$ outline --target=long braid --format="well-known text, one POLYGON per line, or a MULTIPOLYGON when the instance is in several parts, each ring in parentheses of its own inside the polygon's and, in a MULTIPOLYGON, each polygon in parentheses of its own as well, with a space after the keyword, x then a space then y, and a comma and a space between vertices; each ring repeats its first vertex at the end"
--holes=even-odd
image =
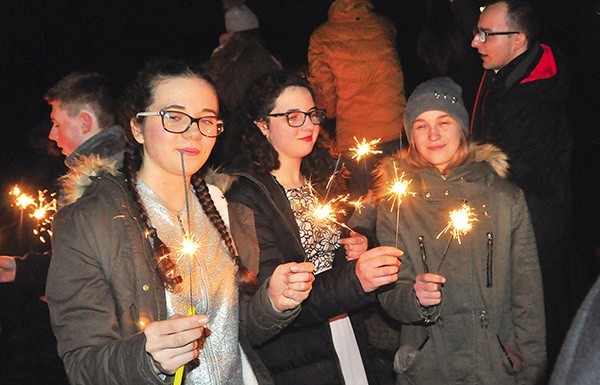
POLYGON ((153 240, 154 255, 156 264, 155 271, 163 285, 167 289, 175 292, 177 284, 182 283, 182 277, 176 273, 175 264, 170 256, 171 251, 158 236, 156 230, 151 224, 149 216, 145 208, 137 189, 137 171, 140 167, 141 161, 140 153, 134 148, 140 144, 129 142, 125 150, 123 166, 123 172, 126 178, 128 187, 138 208, 139 216, 153 240))
POLYGON ((205 213, 213 225, 218 231, 226 245, 231 255, 234 262, 238 268, 237 276, 236 278, 241 291, 246 294, 252 294, 256 292, 259 286, 257 276, 250 270, 242 264, 236 248, 232 238, 209 193, 208 187, 204 179, 197 173, 192 176, 192 181, 194 188, 198 199, 205 213))

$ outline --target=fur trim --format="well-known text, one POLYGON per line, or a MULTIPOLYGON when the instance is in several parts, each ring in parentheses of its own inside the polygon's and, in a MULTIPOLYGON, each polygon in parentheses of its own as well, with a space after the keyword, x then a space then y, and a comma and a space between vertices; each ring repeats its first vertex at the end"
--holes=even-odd
POLYGON ((206 183, 214 185, 220 189, 224 194, 230 189, 233 184, 237 179, 237 177, 226 174, 221 172, 220 168, 213 169, 209 168, 205 175, 205 179, 206 183))
POLYGON ((114 176, 120 174, 116 167, 118 161, 100 157, 98 154, 77 158, 68 172, 58 179, 61 191, 60 196, 60 207, 73 203, 82 196, 85 190, 91 183, 91 178, 98 175, 104 171, 114 176))
POLYGON ((499 148, 492 144, 473 144, 475 143, 469 145, 469 156, 473 161, 478 162, 485 161, 490 164, 496 173, 503 178, 507 178, 509 167, 508 156, 499 148))
MULTIPOLYGON (((401 161, 402 154, 399 152, 391 156, 385 157, 376 168, 373 172, 374 182, 375 187, 373 196, 377 200, 382 200, 388 193, 389 183, 396 178, 401 176, 403 172, 411 173, 414 169, 413 166, 401 161)), ((508 156, 493 144, 485 144, 471 143, 469 146, 469 152, 466 163, 473 162, 488 162, 498 176, 507 179, 509 168, 508 156)))

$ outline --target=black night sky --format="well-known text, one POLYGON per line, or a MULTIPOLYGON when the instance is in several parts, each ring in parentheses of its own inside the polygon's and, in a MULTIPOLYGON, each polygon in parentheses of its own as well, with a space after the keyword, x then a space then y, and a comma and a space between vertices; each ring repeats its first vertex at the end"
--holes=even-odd
MULTIPOLYGON (((10 199, 5 192, 14 184, 31 185, 32 192, 42 188, 56 189, 52 182, 62 171, 62 157, 48 154, 56 147, 46 137, 50 127, 48 107, 42 96, 47 89, 66 74, 73 71, 100 71, 113 79, 117 90, 127 84, 141 66, 150 59, 160 57, 180 58, 201 63, 206 61, 224 29, 223 13, 221 0, 53 0, 3 0, 0 9, 2 28, 0 35, 0 131, 3 135, 0 148, 0 228, 14 220, 15 209, 8 206, 10 199)), ((269 49, 289 68, 298 68, 305 65, 310 33, 327 19, 330 0, 246 0, 247 5, 253 9, 259 18, 264 39, 269 49)), ((598 19, 592 9, 597 0, 538 0, 532 2, 539 10, 543 23, 542 39, 557 45, 579 66, 582 73, 591 62, 598 63, 598 35, 598 19), (583 44, 595 44, 596 48, 591 50, 583 44), (586 58, 581 65, 580 57, 586 58)), ((425 75, 416 58, 415 43, 417 34, 424 23, 424 0, 373 0, 376 11, 386 16, 395 23, 398 33, 398 49, 404 71, 407 96, 425 75)), ((0 231, 0 253, 9 252, 1 249, 6 234, 0 231)), ((597 126, 593 132, 588 128, 588 136, 598 137, 597 126)))

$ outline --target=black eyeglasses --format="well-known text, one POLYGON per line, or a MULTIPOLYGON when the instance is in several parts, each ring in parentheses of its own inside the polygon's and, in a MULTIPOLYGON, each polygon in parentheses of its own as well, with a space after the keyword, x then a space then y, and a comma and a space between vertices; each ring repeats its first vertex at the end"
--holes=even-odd
POLYGON ((490 36, 503 35, 509 35, 521 33, 517 31, 512 31, 492 32, 488 32, 477 28, 473 30, 473 36, 479 38, 480 42, 484 43, 486 42, 488 37, 490 36))
POLYGON ((168 132, 180 134, 185 132, 195 123, 197 123, 200 133, 204 136, 211 138, 215 138, 224 131, 223 122, 218 116, 203 116, 195 118, 181 111, 161 110, 159 111, 147 112, 140 112, 136 114, 136 118, 151 116, 161 116, 163 128, 168 132))
POLYGON ((308 112, 298 111, 290 111, 283 113, 274 113, 266 115, 270 117, 275 117, 286 116, 288 125, 292 127, 301 127, 304 123, 307 116, 313 124, 318 125, 322 124, 325 119, 325 110, 319 109, 314 109, 308 112))

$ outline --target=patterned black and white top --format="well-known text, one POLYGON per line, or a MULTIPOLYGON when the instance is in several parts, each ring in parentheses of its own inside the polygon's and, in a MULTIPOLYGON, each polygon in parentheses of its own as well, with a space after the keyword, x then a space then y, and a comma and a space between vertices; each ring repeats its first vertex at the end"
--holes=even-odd
POLYGON ((341 234, 339 226, 333 222, 327 221, 324 222, 316 218, 312 213, 314 209, 320 202, 309 185, 305 183, 302 187, 285 190, 286 195, 289 201, 300 231, 300 239, 308 260, 315 265, 314 275, 332 268, 334 257, 334 252, 339 246, 339 241, 341 234))

